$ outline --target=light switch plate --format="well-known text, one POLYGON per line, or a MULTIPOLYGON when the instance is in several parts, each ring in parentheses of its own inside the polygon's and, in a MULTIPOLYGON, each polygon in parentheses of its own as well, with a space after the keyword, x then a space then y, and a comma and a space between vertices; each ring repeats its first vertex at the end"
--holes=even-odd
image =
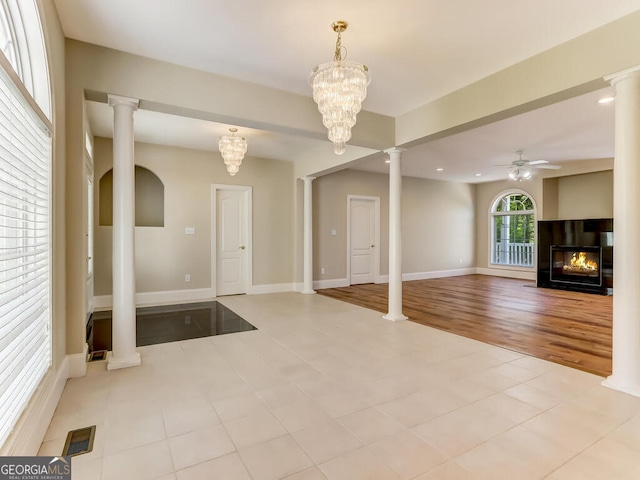
POLYGON ((188 235, 195 235, 196 231, 195 227, 186 227, 185 230, 185 234, 188 235))

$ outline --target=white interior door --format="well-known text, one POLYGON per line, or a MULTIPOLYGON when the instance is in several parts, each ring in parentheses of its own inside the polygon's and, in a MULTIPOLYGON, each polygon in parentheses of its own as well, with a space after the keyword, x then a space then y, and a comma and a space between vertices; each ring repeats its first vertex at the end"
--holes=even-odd
POLYGON ((376 200, 367 198, 350 198, 349 206, 350 220, 349 230, 350 248, 349 256, 350 266, 350 284, 357 284, 370 283, 374 282, 376 275, 376 264, 378 247, 376 243, 377 220, 376 215, 376 200))
POLYGON ((217 188, 216 194, 216 296, 224 295, 243 294, 247 292, 247 258, 249 242, 248 223, 248 194, 246 189, 231 189, 217 188))

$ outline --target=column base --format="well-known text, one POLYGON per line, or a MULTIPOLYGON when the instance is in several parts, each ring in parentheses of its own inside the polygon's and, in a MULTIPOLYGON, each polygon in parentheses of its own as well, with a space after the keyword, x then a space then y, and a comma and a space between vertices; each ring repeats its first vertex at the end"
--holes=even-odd
POLYGON ((389 313, 385 315, 384 314, 382 318, 390 321, 403 321, 408 319, 408 317, 400 313, 401 314, 395 314, 389 313))
POLYGON ((316 294, 317 292, 313 290, 304 290, 300 292, 303 294, 316 294))
POLYGON ((640 384, 634 385, 622 385, 617 383, 613 375, 611 375, 604 380, 601 384, 602 386, 635 396, 640 398, 640 384))
POLYGON ((107 370, 113 370, 131 367, 137 366, 141 365, 141 358, 138 352, 122 357, 114 357, 112 352, 108 352, 107 359, 107 370))

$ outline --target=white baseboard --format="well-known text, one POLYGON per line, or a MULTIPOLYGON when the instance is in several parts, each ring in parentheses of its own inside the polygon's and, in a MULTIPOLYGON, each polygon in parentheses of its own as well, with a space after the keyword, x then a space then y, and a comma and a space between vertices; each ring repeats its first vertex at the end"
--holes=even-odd
POLYGON ((290 283, 284 283, 282 284, 258 285, 254 285, 249 288, 248 294, 259 294, 278 293, 296 291, 296 284, 290 283))
MULTIPOLYGON (((208 301, 214 298, 212 289, 207 288, 203 289, 195 289, 171 291, 151 292, 142 292, 135 295, 136 306, 171 304, 185 302, 208 301)), ((94 296, 94 305, 96 311, 112 308, 113 302, 112 295, 94 296)))
MULTIPOLYGON (((212 289, 196 289, 172 291, 136 293, 136 306, 171 304, 204 301, 209 301, 215 298, 212 289)), ((536 273, 502 269, 477 268, 473 267, 457 269, 423 272, 404 273, 402 277, 403 281, 417 280, 476 274, 490 275, 523 279, 536 280, 536 273)), ((249 287, 248 294, 259 294, 278 293, 294 291, 302 292, 304 283, 297 283, 291 283, 256 285, 249 287)), ((313 282, 313 289, 336 288, 350 286, 348 278, 317 280, 313 282)), ((93 297, 96 311, 112 308, 112 295, 107 295, 93 297)), ((389 279, 388 275, 380 275, 373 283, 388 283, 389 279)))
POLYGON ((342 278, 338 279, 332 279, 313 281, 313 288, 315 289, 336 288, 349 286, 348 278, 342 278))
MULTIPOLYGON (((195 302, 204 301, 210 301, 214 299, 213 290, 209 288, 204 289, 194 289, 173 291, 149 292, 136 293, 135 299, 137 307, 144 306, 195 302)), ((296 291, 297 284, 289 283, 282 284, 254 285, 249 287, 247 294, 259 294, 276 293, 296 291)), ((112 295, 94 296, 94 301, 95 311, 98 311, 112 308, 112 295)))
POLYGON ((35 456, 38 452, 61 396, 68 377, 68 358, 65 357, 56 372, 52 370, 45 376, 13 430, 13 431, 0 450, 0 456, 35 456))
POLYGON ((406 273, 402 275, 403 281, 420 280, 426 279, 441 278, 456 276, 461 276, 466 275, 475 274, 477 269, 474 267, 472 268, 466 268, 447 270, 424 272, 406 273))
MULTIPOLYGON (((402 273, 402 281, 422 280, 425 279, 442 278, 446 277, 468 275, 477 273, 477 269, 474 267, 468 268, 423 272, 402 273)), ((389 283, 389 275, 381 275, 374 283, 389 283)))
MULTIPOLYGON (((475 274, 477 273, 477 269, 474 267, 472 268, 467 268, 459 269, 424 272, 403 273, 402 277, 402 281, 420 280, 424 279, 437 278, 475 274)), ((331 279, 315 281, 313 283, 314 289, 348 287, 350 284, 347 278, 340 278, 338 279, 331 279)), ((389 283, 389 275, 381 275, 374 279, 374 283, 378 284, 389 283)), ((297 283, 295 291, 302 291, 303 285, 302 283, 297 283)))
POLYGON ((83 352, 75 354, 67 355, 68 365, 68 378, 76 378, 85 376, 87 371, 87 363, 88 345, 86 342, 83 347, 83 352))
POLYGON ((537 278, 537 273, 535 272, 513 270, 503 269, 481 268, 477 268, 477 273, 483 275, 503 277, 520 279, 527 280, 531 280, 535 281, 537 278))

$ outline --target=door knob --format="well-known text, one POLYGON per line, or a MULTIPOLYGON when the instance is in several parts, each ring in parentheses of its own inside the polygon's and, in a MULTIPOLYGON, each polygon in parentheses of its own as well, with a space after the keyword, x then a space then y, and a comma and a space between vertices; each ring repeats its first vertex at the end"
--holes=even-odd
POLYGON ((240 249, 244 250, 246 247, 243 245, 239 247, 240 249))
POLYGON ((376 246, 373 244, 371 244, 371 248, 374 248, 376 246))

